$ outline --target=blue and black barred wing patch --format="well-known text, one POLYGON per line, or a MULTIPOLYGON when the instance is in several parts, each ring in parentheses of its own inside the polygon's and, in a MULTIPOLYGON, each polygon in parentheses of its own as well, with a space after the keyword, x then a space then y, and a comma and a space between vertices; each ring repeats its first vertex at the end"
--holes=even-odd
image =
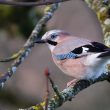
POLYGON ((54 55, 54 57, 58 60, 73 59, 74 59, 78 57, 77 54, 72 53, 74 52, 70 52, 66 54, 64 54, 54 55))

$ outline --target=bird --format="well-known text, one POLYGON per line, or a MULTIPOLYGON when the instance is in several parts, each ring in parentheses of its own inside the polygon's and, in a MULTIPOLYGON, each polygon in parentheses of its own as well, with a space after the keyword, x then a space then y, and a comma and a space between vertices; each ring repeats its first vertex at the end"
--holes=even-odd
POLYGON ((61 71, 67 75, 73 77, 73 80, 67 83, 67 87, 72 86, 73 86, 80 80, 94 80, 98 78, 103 74, 108 74, 107 71, 106 65, 109 63, 110 55, 110 48, 103 44, 98 42, 89 40, 81 37, 74 36, 67 32, 62 30, 59 30, 55 29, 57 30, 52 30, 48 31, 43 35, 41 39, 37 39, 35 42, 39 44, 46 43, 48 46, 51 52, 52 56, 54 62, 61 71))

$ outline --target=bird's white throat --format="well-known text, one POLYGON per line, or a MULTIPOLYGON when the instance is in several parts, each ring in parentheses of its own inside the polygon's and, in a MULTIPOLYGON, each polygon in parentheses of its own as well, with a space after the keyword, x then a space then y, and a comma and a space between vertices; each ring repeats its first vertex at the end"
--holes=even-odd
POLYGON ((51 52, 55 49, 56 46, 48 44, 47 44, 51 52))

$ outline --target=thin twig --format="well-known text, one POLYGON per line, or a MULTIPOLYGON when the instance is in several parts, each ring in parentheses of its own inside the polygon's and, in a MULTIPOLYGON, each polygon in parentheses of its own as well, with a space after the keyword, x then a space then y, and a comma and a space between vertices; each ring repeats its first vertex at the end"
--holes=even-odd
POLYGON ((48 110, 48 106, 49 96, 49 90, 48 77, 49 75, 48 68, 46 68, 44 73, 46 77, 46 90, 45 103, 45 110, 48 110))
POLYGON ((4 62, 3 63, 12 61, 16 59, 20 56, 20 51, 16 53, 11 56, 11 57, 0 59, 0 62, 4 62))
POLYGON ((12 1, 8 1, 0 0, 0 4, 2 5, 6 5, 19 6, 24 6, 22 7, 27 6, 25 7, 32 6, 36 6, 49 5, 51 4, 63 2, 69 1, 71 0, 51 0, 45 1, 47 0, 42 0, 38 2, 20 2, 12 1))
POLYGON ((61 95, 57 85, 56 85, 50 76, 48 76, 48 78, 51 84, 53 89, 56 94, 56 95, 59 99, 60 101, 61 99, 60 103, 61 102, 62 105, 62 101, 63 100, 62 95, 61 95))
POLYGON ((47 75, 48 73, 48 78, 52 86, 52 88, 56 94, 56 95, 59 99, 60 101, 61 99, 61 105, 62 103, 62 99, 63 101, 62 95, 61 95, 57 85, 56 85, 50 76, 50 73, 48 69, 46 71, 47 75))
POLYGON ((110 0, 84 0, 91 9, 95 12, 100 23, 103 31, 105 44, 106 45, 109 47, 110 47, 110 0))

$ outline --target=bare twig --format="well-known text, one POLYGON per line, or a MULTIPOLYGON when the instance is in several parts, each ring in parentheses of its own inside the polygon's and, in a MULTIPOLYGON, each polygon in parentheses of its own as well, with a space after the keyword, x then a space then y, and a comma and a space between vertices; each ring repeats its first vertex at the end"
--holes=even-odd
POLYGON ((60 101, 61 99, 61 105, 62 103, 62 99, 63 99, 62 95, 61 95, 57 85, 56 85, 50 76, 48 76, 48 78, 51 84, 53 89, 56 94, 56 97, 57 95, 60 101))
POLYGON ((0 62, 8 62, 12 61, 16 59, 20 56, 20 51, 14 54, 10 57, 2 59, 0 59, 0 62))
POLYGON ((45 103, 45 110, 48 110, 48 106, 49 96, 49 90, 48 77, 49 75, 48 68, 46 68, 44 74, 45 72, 46 80, 46 90, 45 103))
POLYGON ((57 3, 69 1, 71 0, 51 0, 45 1, 47 0, 42 0, 38 2, 20 2, 12 1, 8 1, 0 0, 0 4, 2 5, 6 5, 19 6, 24 6, 22 7, 27 6, 35 6, 48 5, 52 4, 57 3))
POLYGON ((60 92, 57 85, 56 85, 50 76, 50 73, 48 69, 47 69, 46 73, 48 74, 48 78, 51 84, 53 89, 56 94, 56 96, 60 99, 58 100, 62 100, 60 101, 62 105, 63 96, 62 98, 62 94, 61 96, 60 92))

